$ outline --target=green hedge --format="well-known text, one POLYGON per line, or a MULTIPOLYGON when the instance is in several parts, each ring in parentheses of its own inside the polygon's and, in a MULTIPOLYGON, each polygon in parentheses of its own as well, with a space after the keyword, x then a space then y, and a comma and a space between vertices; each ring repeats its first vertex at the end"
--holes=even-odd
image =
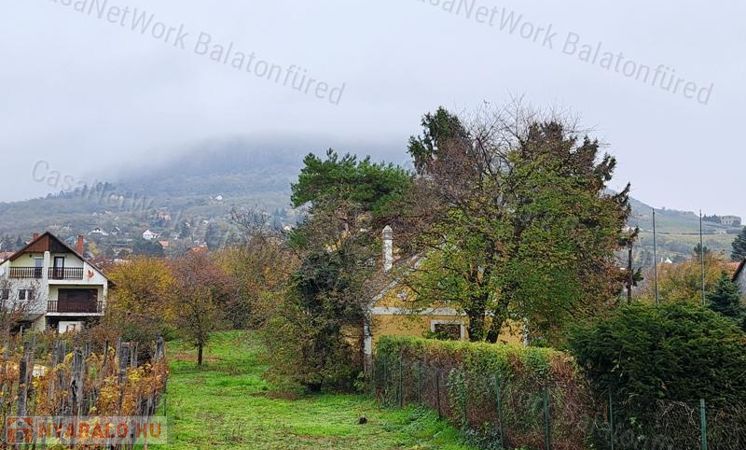
POLYGON ((626 406, 638 412, 646 411, 652 402, 662 399, 672 401, 697 401, 702 397, 711 405, 723 405, 746 402, 746 336, 732 321, 703 307, 681 304, 671 304, 658 306, 635 305, 622 308, 608 319, 573 331, 569 346, 600 396, 611 392, 626 406))
POLYGON ((608 318, 575 330, 569 340, 570 349, 589 380, 597 398, 606 398, 612 401, 618 427, 631 430, 640 435, 665 436, 667 442, 686 440, 681 444, 675 444, 673 448, 686 448, 697 443, 699 428, 699 399, 705 399, 708 411, 708 431, 711 448, 746 449, 746 336, 730 319, 700 306, 683 304, 670 304, 655 306, 638 304, 621 308, 608 318))
POLYGON ((553 449, 573 449, 586 448, 594 415, 594 406, 589 391, 572 358, 568 354, 551 349, 478 343, 439 341, 405 337, 385 337, 378 342, 375 358, 374 383, 377 395, 382 402, 390 405, 423 404, 437 410, 465 430, 483 447, 502 448, 544 448, 547 439, 551 439, 553 449))

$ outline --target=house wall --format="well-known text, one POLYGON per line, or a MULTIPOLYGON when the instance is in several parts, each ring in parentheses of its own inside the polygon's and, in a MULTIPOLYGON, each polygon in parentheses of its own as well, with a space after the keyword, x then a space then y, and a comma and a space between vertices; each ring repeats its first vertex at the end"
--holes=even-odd
MULTIPOLYGON (((20 257, 13 261, 6 261, 2 266, 10 268, 27 267, 35 267, 35 259, 44 259, 44 253, 30 253, 19 256, 20 257)), ((83 260, 71 253, 51 253, 50 256, 49 267, 53 267, 54 257, 65 256, 65 268, 79 268, 84 267, 85 264, 83 260)))
MULTIPOLYGON (((453 315, 430 314, 426 315, 392 315, 373 315, 372 322, 373 348, 382 336, 401 336, 424 337, 431 331, 433 323, 458 323, 463 325, 465 329, 463 338, 468 340, 468 320, 465 316, 453 315)), ((521 324, 513 323, 506 324, 503 328, 497 342, 508 344, 522 344, 524 341, 521 324)))
MULTIPOLYGON (((370 344, 370 351, 374 351, 376 343, 382 336, 402 336, 423 337, 432 331, 433 323, 458 323, 462 325, 462 339, 468 339, 468 318, 447 305, 435 303, 426 306, 417 301, 416 294, 407 287, 392 283, 383 294, 376 298, 370 310, 371 316, 371 326, 370 333, 372 337, 370 344)), ((519 344, 524 342, 523 329, 519 323, 511 322, 504 326, 497 341, 502 343, 519 344)))
POLYGON ((44 259, 44 253, 29 253, 20 256, 20 257, 13 261, 5 261, 7 262, 3 265, 8 268, 29 267, 35 267, 35 259, 44 259))
POLYGON ((32 314, 42 314, 46 312, 47 304, 47 291, 41 280, 8 280, 8 283, 3 282, 1 286, 4 289, 9 289, 9 294, 8 305, 9 309, 22 308, 25 313, 32 314), (21 289, 34 291, 34 299, 30 301, 26 300, 19 300, 18 295, 21 289))
POLYGON ((75 255, 67 253, 61 254, 60 253, 54 254, 54 252, 51 256, 51 260, 50 264, 53 266, 55 256, 56 257, 65 257, 65 268, 80 268, 84 267, 84 262, 79 258, 75 255))

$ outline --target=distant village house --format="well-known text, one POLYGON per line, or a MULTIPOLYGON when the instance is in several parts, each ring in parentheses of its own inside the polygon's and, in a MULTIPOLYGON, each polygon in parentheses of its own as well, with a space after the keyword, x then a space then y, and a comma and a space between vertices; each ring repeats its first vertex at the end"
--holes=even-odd
POLYGON ((142 233, 142 238, 148 241, 150 241, 154 240, 158 238, 158 234, 153 232, 149 229, 142 233))
POLYGON ((721 216, 720 218, 720 222, 721 224, 726 226, 737 227, 742 225, 742 220, 740 217, 736 216, 721 216))

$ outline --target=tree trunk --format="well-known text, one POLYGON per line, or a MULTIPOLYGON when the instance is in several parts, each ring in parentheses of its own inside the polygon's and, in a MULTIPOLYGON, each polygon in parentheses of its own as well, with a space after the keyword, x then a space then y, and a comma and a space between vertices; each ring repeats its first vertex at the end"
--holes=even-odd
POLYGON ((203 344, 198 344, 198 359, 197 364, 200 368, 203 364, 203 344))
POLYGON ((495 343, 498 341, 500 333, 504 324, 508 317, 508 308, 510 301, 503 296, 494 312, 491 325, 487 335, 486 340, 491 343, 495 343))
POLYGON ((484 340, 485 336, 485 319, 487 296, 471 299, 470 304, 479 306, 466 309, 465 312, 469 320, 468 326, 469 340, 472 342, 479 342, 484 340))

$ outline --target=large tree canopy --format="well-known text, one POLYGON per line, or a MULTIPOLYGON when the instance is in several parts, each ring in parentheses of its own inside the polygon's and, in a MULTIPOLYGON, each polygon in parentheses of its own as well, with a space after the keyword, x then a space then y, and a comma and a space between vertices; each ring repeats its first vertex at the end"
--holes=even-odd
POLYGON ((617 296, 622 286, 614 254, 620 247, 622 232, 629 214, 628 188, 618 194, 608 194, 607 184, 612 178, 616 162, 612 156, 601 154, 598 141, 582 136, 564 121, 554 118, 543 119, 524 110, 510 114, 506 111, 482 117, 469 127, 443 108, 423 119, 423 135, 410 140, 410 153, 415 160, 420 188, 411 192, 436 198, 435 207, 430 209, 430 220, 416 220, 421 227, 419 250, 429 255, 409 281, 425 302, 435 299, 447 301, 463 310, 470 317, 470 339, 495 342, 506 320, 511 318, 525 322, 534 338, 554 339, 568 320, 597 314, 617 296))
POLYGON ((292 202, 295 208, 307 203, 318 204, 324 202, 342 202, 353 204, 361 210, 381 214, 386 213, 386 205, 402 196, 411 185, 411 176, 403 169, 392 164, 371 162, 370 156, 360 161, 353 155, 347 154, 340 156, 330 148, 326 155, 326 160, 312 154, 307 155, 297 182, 292 185, 292 202))
POLYGON ((391 206, 403 197, 411 185, 411 175, 397 166, 383 163, 374 163, 368 158, 360 160, 350 154, 342 156, 330 150, 324 160, 314 155, 307 155, 297 183, 292 185, 292 201, 295 206, 310 205, 309 214, 292 234, 291 242, 301 261, 282 300, 283 305, 269 322, 267 342, 273 364, 268 376, 278 382, 314 390, 327 386, 348 386, 360 369, 362 361, 351 342, 350 330, 362 330, 370 297, 364 290, 365 282, 376 268, 372 263, 379 253, 378 237, 381 229, 396 212, 391 206))

